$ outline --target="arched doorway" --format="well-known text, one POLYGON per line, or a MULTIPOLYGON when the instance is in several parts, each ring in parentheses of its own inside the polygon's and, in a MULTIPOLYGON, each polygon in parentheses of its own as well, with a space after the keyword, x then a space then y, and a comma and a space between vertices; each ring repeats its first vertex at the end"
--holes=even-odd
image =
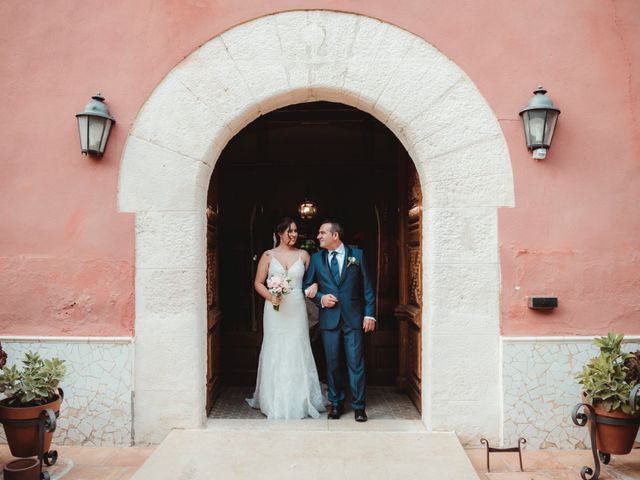
MULTIPOLYGON (((229 142, 216 165, 208 193, 210 208, 218 213, 209 220, 210 229, 208 257, 220 259, 210 264, 208 292, 218 291, 209 297, 209 323, 216 328, 209 329, 207 405, 209 411, 222 388, 222 397, 211 413, 214 418, 254 416, 242 400, 251 394, 255 380, 262 336, 262 311, 265 303, 253 290, 253 279, 259 256, 273 246, 273 225, 282 215, 294 216, 300 235, 298 246, 312 253, 318 250, 315 241, 318 226, 327 218, 339 220, 346 228, 345 243, 366 251, 367 265, 375 284, 377 330, 366 337, 367 383, 370 387, 369 404, 381 418, 416 418, 416 409, 411 413, 410 402, 397 394, 398 390, 408 393, 417 409, 421 408, 420 342, 421 274, 422 257, 420 245, 421 191, 413 163, 396 137, 380 122, 370 115, 346 105, 327 102, 314 102, 288 106, 262 116, 243 129, 229 142), (298 206, 306 199, 312 199, 318 210, 314 219, 305 219, 297 215, 298 206)), ((317 320, 316 306, 309 304, 312 344, 321 380, 324 376, 324 357, 319 333, 313 322, 317 320)))
POLYGON ((260 115, 290 104, 322 100, 349 104, 376 117, 396 135, 413 161, 423 189, 422 208, 424 219, 419 234, 422 244, 424 294, 422 308, 422 418, 429 430, 456 430, 464 443, 485 436, 501 437, 501 402, 499 313, 500 269, 498 253, 497 209, 514 203, 513 181, 509 157, 502 131, 489 105, 461 69, 423 39, 390 24, 364 16, 330 11, 293 11, 262 17, 233 28, 198 48, 163 79, 143 107, 130 132, 121 162, 118 201, 120 211, 136 212, 134 427, 136 442, 159 442, 170 429, 201 427, 206 419, 207 310, 206 273, 207 190, 213 169, 225 144, 241 129, 260 115), (464 380, 452 373, 464 371, 464 380))

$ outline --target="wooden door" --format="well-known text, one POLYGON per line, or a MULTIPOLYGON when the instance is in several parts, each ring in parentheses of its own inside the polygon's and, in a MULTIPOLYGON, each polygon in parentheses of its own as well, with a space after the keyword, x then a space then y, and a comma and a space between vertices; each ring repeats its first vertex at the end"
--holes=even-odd
MULTIPOLYGON (((236 386, 249 386, 255 384, 259 357, 263 335, 263 326, 262 321, 264 301, 254 288, 253 284, 259 259, 264 251, 272 248, 271 229, 263 205, 257 203, 247 204, 246 198, 244 205, 236 201, 235 209, 226 216, 225 225, 228 234, 224 242, 226 261, 224 268, 225 280, 229 282, 225 287, 225 305, 230 308, 225 310, 223 359, 225 366, 223 374, 225 385, 236 386)), ((247 178, 245 187, 250 191, 256 191, 258 187, 252 188, 247 178)))
POLYGON ((222 345, 221 338, 221 311, 219 307, 219 255, 218 232, 218 210, 216 177, 215 173, 209 195, 209 204, 207 208, 207 324, 207 348, 208 356, 206 386, 207 395, 206 408, 207 415, 211 410, 220 392, 221 382, 221 349, 222 345))
POLYGON ((421 339, 422 309, 422 248, 421 243, 422 221, 422 194, 417 172, 409 156, 402 150, 400 155, 399 170, 399 293, 399 305, 394 309, 399 326, 399 364, 397 385, 406 391, 418 410, 421 411, 421 339))
MULTIPOLYGON (((376 295, 376 331, 365 335, 365 357, 367 384, 390 386, 396 382, 398 363, 398 330, 394 310, 398 303, 397 286, 398 273, 396 201, 395 196, 395 185, 388 182, 386 186, 381 184, 375 189, 377 197, 374 209, 374 224, 368 228, 367 237, 371 239, 364 248, 376 295)), ((384 172, 383 178, 393 178, 393 172, 384 172)))

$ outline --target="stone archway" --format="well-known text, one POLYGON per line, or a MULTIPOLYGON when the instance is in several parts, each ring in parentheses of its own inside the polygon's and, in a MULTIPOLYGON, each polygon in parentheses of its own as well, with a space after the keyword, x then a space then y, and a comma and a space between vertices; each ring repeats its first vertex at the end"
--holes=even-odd
POLYGON ((292 11, 259 18, 236 27, 209 41, 174 68, 149 97, 131 130, 122 158, 118 199, 120 211, 136 212, 136 310, 134 431, 136 442, 159 442, 171 428, 197 428, 205 423, 206 325, 205 260, 205 208, 208 182, 219 155, 229 139, 259 115, 292 103, 325 100, 349 104, 376 116, 400 139, 414 162, 423 188, 424 301, 423 310, 423 421, 430 430, 455 430, 464 442, 484 436, 500 437, 502 399, 499 358, 499 300, 500 280, 497 229, 497 207, 513 206, 513 183, 510 161, 502 131, 489 106, 463 71, 421 38, 392 25, 365 16, 326 11, 292 11))

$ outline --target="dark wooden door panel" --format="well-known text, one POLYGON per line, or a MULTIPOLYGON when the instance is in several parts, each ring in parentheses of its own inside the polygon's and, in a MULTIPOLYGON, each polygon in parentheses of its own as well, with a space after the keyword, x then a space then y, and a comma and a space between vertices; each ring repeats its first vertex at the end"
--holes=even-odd
POLYGON ((416 170, 410 158, 406 154, 400 165, 399 188, 400 197, 399 204, 399 240, 400 254, 399 303, 394 312, 399 324, 399 364, 397 382, 399 388, 406 390, 417 409, 421 411, 421 395, 422 373, 421 355, 422 347, 421 341, 422 337, 422 247, 421 243, 422 223, 422 195, 416 170))
POLYGON ((371 340, 367 346, 366 357, 366 370, 367 384, 374 385, 394 385, 396 380, 398 361, 398 336, 397 331, 382 331, 376 332, 371 336, 371 340))
POLYGON ((208 353, 207 386, 207 413, 209 413, 219 394, 222 382, 221 369, 221 355, 222 337, 220 333, 220 326, 221 314, 220 310, 216 308, 211 308, 208 313, 207 348, 208 353))
POLYGON ((219 280, 220 274, 219 270, 218 199, 217 177, 214 173, 212 180, 206 212, 207 218, 207 345, 208 356, 206 383, 206 413, 208 414, 219 394, 222 381, 222 361, 221 357, 222 335, 222 314, 219 304, 219 280))
POLYGON ((234 386, 253 386, 256 380, 257 368, 262 338, 257 332, 224 332, 223 359, 224 367, 223 380, 224 384, 234 386))

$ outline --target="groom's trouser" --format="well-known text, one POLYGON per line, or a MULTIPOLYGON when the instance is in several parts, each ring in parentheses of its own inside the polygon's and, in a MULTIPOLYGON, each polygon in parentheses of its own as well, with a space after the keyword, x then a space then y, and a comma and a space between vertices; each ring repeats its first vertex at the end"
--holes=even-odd
POLYGON ((344 340, 344 349, 352 398, 351 406, 354 410, 365 408, 365 367, 363 337, 363 331, 359 329, 349 329, 341 319, 337 328, 332 330, 322 330, 322 336, 326 360, 327 369, 328 399, 334 405, 342 404, 345 399, 343 375, 343 371, 340 359, 341 341, 344 340))

